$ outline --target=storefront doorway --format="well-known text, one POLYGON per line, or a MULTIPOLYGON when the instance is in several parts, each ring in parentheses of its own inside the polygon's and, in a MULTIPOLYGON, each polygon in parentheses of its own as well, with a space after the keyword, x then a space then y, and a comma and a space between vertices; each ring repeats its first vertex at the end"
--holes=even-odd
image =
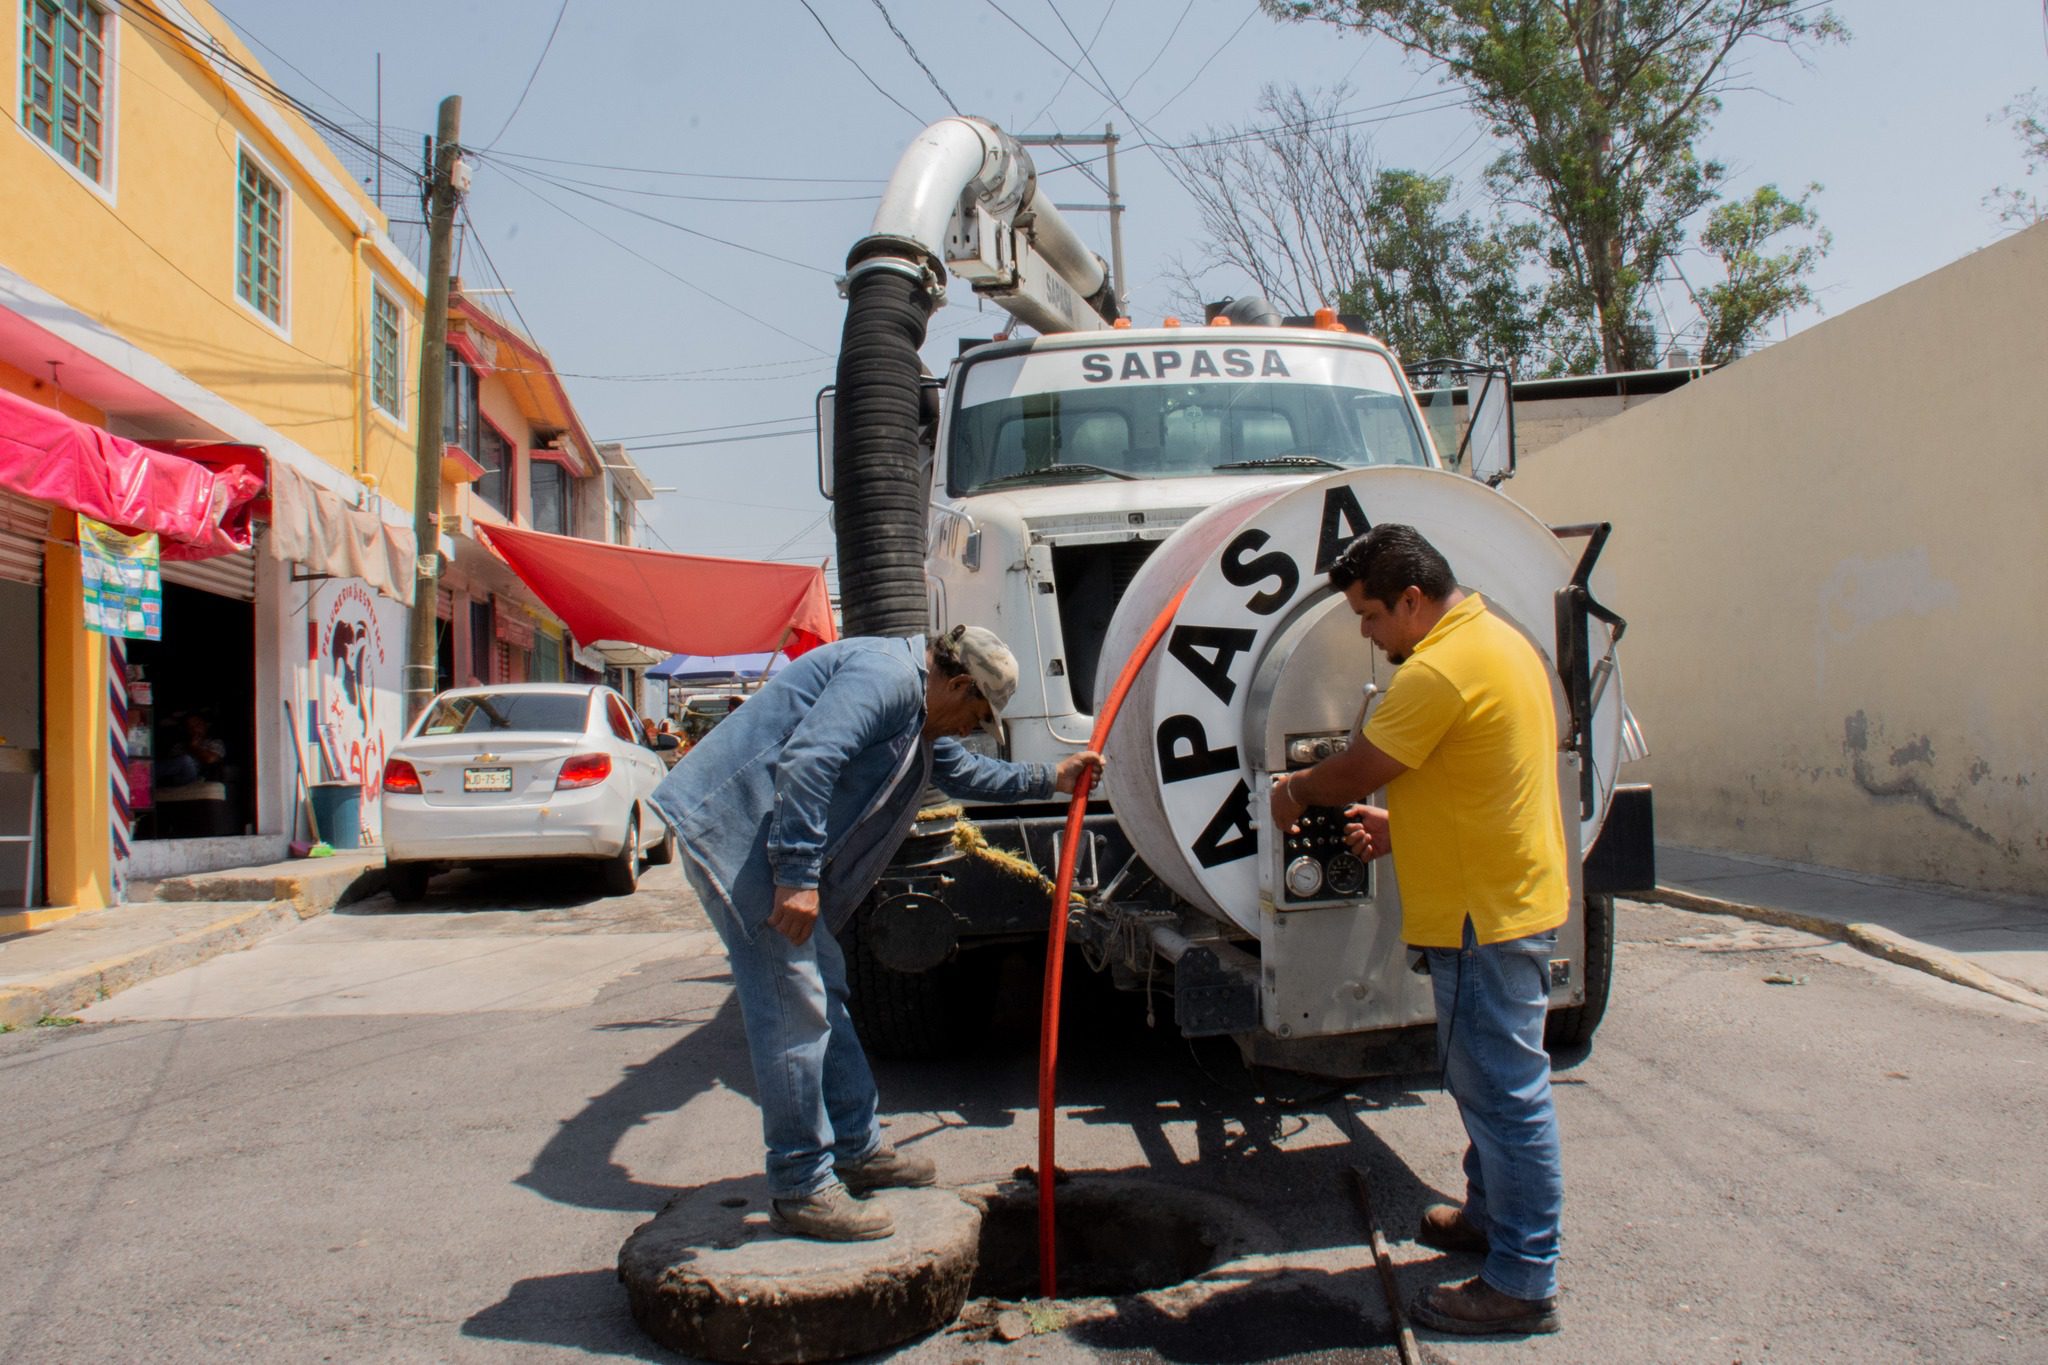
POLYGON ((0 578, 0 639, 9 643, 0 653, 0 912, 42 904, 42 684, 42 594, 38 587, 9 578, 0 578))
POLYGON ((162 640, 129 640, 131 722, 130 758, 148 757, 148 765, 132 764, 132 771, 150 774, 146 792, 130 777, 136 840, 239 836, 256 832, 255 610, 250 602, 167 581, 163 582, 162 640))

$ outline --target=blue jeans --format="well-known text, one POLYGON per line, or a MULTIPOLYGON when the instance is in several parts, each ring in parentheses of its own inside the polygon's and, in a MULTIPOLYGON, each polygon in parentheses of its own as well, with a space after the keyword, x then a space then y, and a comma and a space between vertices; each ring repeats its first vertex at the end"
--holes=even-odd
POLYGON ((748 1040, 766 1144, 766 1169, 772 1197, 787 1199, 811 1195, 835 1182, 834 1163, 852 1164, 871 1155, 881 1146, 877 1087, 850 1020, 844 956, 823 920, 801 948, 765 924, 751 940, 727 900, 712 887, 685 852, 684 870, 726 948, 748 1040))
POLYGON ((1548 960, 1557 952, 1555 931, 1479 946, 1469 917, 1464 925, 1462 950, 1426 948, 1438 1020, 1438 1046, 1446 1081, 1467 1129, 1465 1219, 1488 1236, 1490 1249, 1480 1276, 1498 1291, 1523 1300, 1554 1296, 1563 1198, 1559 1135, 1543 1033, 1549 990, 1548 960))

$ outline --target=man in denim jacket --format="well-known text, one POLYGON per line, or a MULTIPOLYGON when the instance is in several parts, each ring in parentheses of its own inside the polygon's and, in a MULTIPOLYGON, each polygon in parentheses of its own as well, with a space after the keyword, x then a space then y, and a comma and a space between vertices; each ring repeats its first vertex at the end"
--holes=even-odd
POLYGON ((999 735, 996 718, 1017 687, 1015 657, 991 631, 958 626, 938 639, 858 637, 819 647, 798 658, 686 753, 651 800, 678 836, 685 871, 727 949, 747 1034, 762 1114, 774 1222, 787 1231, 824 1240, 866 1240, 890 1236, 894 1225, 886 1209, 853 1196, 886 1187, 931 1185, 937 1173, 930 1159, 898 1152, 881 1141, 876 1085, 850 1020, 844 958, 833 935, 866 897, 909 832, 928 781, 953 797, 1011 803, 1072 791, 1081 772, 1102 762, 1094 753, 1075 754, 1054 768, 981 757, 956 739, 979 726, 999 735))

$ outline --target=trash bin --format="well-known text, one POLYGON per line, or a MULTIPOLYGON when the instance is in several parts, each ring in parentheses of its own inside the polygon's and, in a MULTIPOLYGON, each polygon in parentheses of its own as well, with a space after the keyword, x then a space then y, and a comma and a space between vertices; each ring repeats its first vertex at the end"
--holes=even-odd
POLYGON ((361 847, 361 787, 356 782, 313 784, 310 789, 311 802, 320 838, 335 849, 353 849, 361 847))

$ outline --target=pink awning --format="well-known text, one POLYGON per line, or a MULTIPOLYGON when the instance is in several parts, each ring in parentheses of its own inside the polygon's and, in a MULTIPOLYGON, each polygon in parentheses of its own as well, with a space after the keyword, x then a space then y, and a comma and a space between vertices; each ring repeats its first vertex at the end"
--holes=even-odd
POLYGON ((247 459, 222 457, 208 462, 151 449, 8 392, 0 391, 0 487, 32 499, 64 508, 127 532, 156 532, 164 559, 203 559, 248 549, 251 543, 250 514, 265 482, 247 459))
POLYGON ((792 657, 837 638, 823 568, 678 554, 479 524, 478 533, 581 641, 618 640, 676 654, 726 654, 781 651, 792 657))

